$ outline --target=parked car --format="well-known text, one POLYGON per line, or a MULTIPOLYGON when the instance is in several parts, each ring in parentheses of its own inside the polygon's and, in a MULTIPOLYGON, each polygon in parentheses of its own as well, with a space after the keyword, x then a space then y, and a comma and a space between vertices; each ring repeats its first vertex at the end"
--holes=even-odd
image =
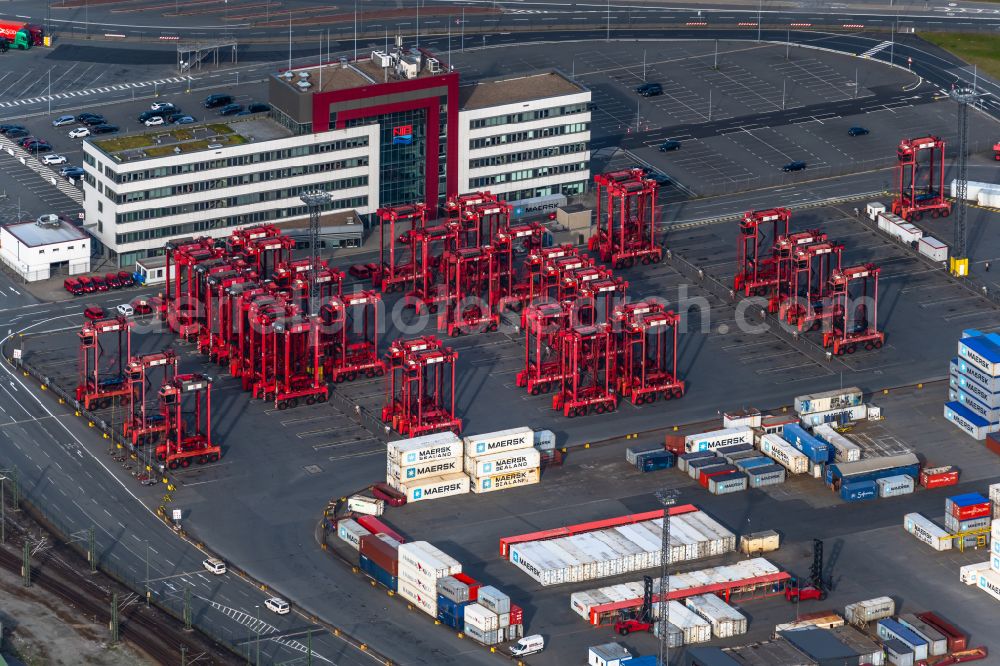
POLYGON ((84 291, 83 286, 80 281, 74 278, 66 278, 64 281, 64 289, 68 292, 75 296, 83 295, 84 291))
POLYGON ((288 602, 278 597, 271 597, 265 600, 265 606, 274 613, 281 615, 286 614, 290 612, 290 606, 288 602))
POLYGON ((36 137, 30 135, 17 139, 16 144, 22 148, 31 143, 39 141, 40 140, 36 137))
POLYGON ((77 127, 70 131, 67 135, 71 138, 83 138, 91 135, 92 129, 85 127, 77 127))
POLYGON ((96 306, 90 306, 85 309, 83 315, 88 319, 93 320, 91 321, 102 319, 104 318, 106 314, 104 308, 94 305, 96 306))
POLYGON ((82 276, 77 279, 83 289, 84 293, 93 293, 96 289, 96 288, 91 278, 87 276, 82 276))
POLYGON ((144 125, 148 127, 163 125, 165 124, 165 119, 161 116, 154 116, 144 121, 144 125))
POLYGON ((848 131, 849 136, 855 137, 856 136, 868 135, 870 132, 867 128, 861 127, 851 127, 848 131))
POLYGON ((137 315, 147 315, 153 313, 153 306, 144 299, 136 299, 131 304, 134 310, 137 315))
POLYGON ((99 124, 91 128, 91 132, 94 134, 98 134, 115 133, 119 131, 118 126, 107 124, 99 124))
POLYGON ((108 286, 103 277, 99 276, 94 276, 90 278, 94 285, 96 291, 103 292, 108 291, 108 286))
POLYGON ((252 102, 248 105, 247 110, 252 113, 256 113, 269 112, 271 109, 270 105, 266 103, 256 102, 252 102))
POLYGON ((642 96, 647 97, 660 95, 663 92, 662 85, 658 83, 644 83, 636 88, 636 92, 642 96))
POLYGON ((86 122, 87 119, 99 119, 103 121, 104 118, 103 115, 91 112, 82 112, 75 117, 78 122, 86 122))
POLYGON ((123 286, 121 281, 119 278, 118 273, 107 273, 105 276, 105 280, 111 289, 119 289, 123 286))
POLYGON ((30 144, 25 149, 36 155, 39 153, 49 152, 53 149, 50 143, 42 141, 37 141, 30 144))
POLYGON ((242 105, 233 103, 224 106, 218 111, 219 115, 225 116, 234 115, 240 113, 243 109, 242 105))
POLYGON ((167 102, 155 102, 149 107, 153 111, 176 111, 177 109, 173 103, 167 102))
POLYGON ((67 163, 67 158, 63 155, 54 153, 51 153, 44 156, 41 160, 43 164, 50 165, 58 165, 67 163))
POLYGON ((805 161, 794 161, 789 163, 782 167, 782 171, 787 172, 797 171, 806 169, 807 165, 805 161))
POLYGON ((149 110, 141 112, 137 118, 138 122, 144 123, 153 118, 161 117, 168 115, 168 112, 164 111, 156 111, 149 110))
POLYGON ((203 102, 203 107, 208 109, 221 107, 233 103, 233 97, 228 94, 221 94, 217 93, 208 96, 203 102))
POLYGON ((79 179, 85 175, 85 171, 82 167, 76 166, 65 166, 60 171, 60 175, 65 178, 70 179, 68 178, 79 179))
POLYGON ((116 310, 120 315, 128 317, 134 315, 134 311, 133 307, 129 304, 121 304, 116 306, 116 310))
POLYGON ((365 264, 354 264, 348 269, 348 273, 352 276, 358 279, 365 280, 370 279, 377 270, 378 268, 377 264, 373 263, 369 263, 365 264))
POLYGON ((219 575, 225 574, 227 570, 225 562, 217 558, 211 557, 203 561, 203 567, 212 574, 219 575))
POLYGON ((118 278, 121 283, 123 287, 129 287, 134 286, 135 282, 134 276, 131 272, 122 270, 118 272, 118 278))
POLYGON ((97 125, 104 124, 106 121, 104 117, 95 114, 95 115, 85 117, 82 121, 79 121, 85 125, 92 127, 97 125))
POLYGON ((0 124, 0 134, 7 136, 10 132, 14 131, 25 130, 24 126, 13 124, 0 124))
POLYGON ((195 123, 196 119, 192 116, 187 115, 183 115, 172 121, 170 121, 174 124, 182 125, 195 123))
POLYGON ((660 144, 659 149, 660 152, 674 151, 680 149, 682 145, 680 141, 672 140, 668 140, 660 144))
POLYGON ((64 115, 57 118, 52 121, 52 127, 60 127, 66 125, 75 123, 75 117, 71 115, 64 115))

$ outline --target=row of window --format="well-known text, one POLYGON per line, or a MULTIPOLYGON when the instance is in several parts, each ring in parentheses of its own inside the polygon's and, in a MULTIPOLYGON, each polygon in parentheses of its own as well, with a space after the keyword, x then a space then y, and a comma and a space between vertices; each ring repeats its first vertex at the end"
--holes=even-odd
POLYGON ((318 190, 331 191, 361 187, 368 184, 368 176, 358 176, 323 183, 303 185, 236 196, 178 205, 146 209, 116 214, 116 223, 120 224, 220 208, 255 204, 267 201, 274 201, 297 197, 306 192, 318 190))
POLYGON ((473 169, 541 159, 550 157, 584 152, 588 150, 588 143, 573 143, 563 145, 491 156, 473 159, 469 163, 469 168, 473 169))
POLYGON ((120 204, 224 188, 283 179, 310 174, 368 166, 369 160, 368 156, 359 157, 318 164, 311 164, 244 174, 242 175, 203 180, 185 184, 121 194, 115 197, 116 203, 120 204))
MULTIPOLYGON (((306 205, 291 207, 279 208, 197 222, 116 234, 116 244, 119 245, 147 240, 187 236, 210 230, 285 219, 307 215, 308 211, 306 205)), ((368 196, 359 196, 334 201, 323 210, 339 210, 364 208, 368 206, 368 196)))
POLYGON ((589 111, 589 103, 579 103, 575 104, 548 108, 476 119, 470 120, 470 129, 477 129, 502 125, 520 123, 581 113, 589 111))
POLYGON ((589 123, 574 123, 565 125, 529 130, 473 139, 469 143, 470 149, 479 149, 492 146, 533 140, 553 136, 558 136, 589 131, 589 123))
POLYGON ((569 196, 581 194, 586 191, 587 180, 570 183, 557 184, 543 187, 522 189, 503 193, 504 198, 509 201, 518 201, 558 194, 569 196))
POLYGON ((353 138, 317 144, 267 151, 221 159, 215 159, 199 162, 166 166, 139 171, 118 173, 111 166, 105 165, 104 174, 115 183, 134 182, 180 174, 247 165, 331 152, 336 152, 368 146, 369 142, 367 135, 353 138))
POLYGON ((469 179, 469 189, 474 190, 481 188, 505 183, 529 180, 568 173, 574 173, 587 170, 589 166, 588 162, 577 163, 554 166, 548 166, 480 177, 469 179))

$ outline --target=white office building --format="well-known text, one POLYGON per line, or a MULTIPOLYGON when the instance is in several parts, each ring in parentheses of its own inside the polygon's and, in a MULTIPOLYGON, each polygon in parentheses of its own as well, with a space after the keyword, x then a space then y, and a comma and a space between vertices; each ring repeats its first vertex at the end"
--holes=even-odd
POLYGON ((74 275, 88 272, 90 268, 91 248, 89 235, 54 215, 40 217, 37 221, 10 224, 0 227, 0 260, 26 281, 44 280, 56 275, 74 275))

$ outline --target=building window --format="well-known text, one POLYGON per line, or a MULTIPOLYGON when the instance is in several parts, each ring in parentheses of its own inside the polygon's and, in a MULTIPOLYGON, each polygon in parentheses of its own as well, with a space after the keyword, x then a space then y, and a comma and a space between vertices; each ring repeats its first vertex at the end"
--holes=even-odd
POLYGON ((589 131, 589 123, 574 123, 566 125, 515 132, 486 137, 471 139, 469 143, 469 148, 474 150, 494 146, 533 140, 545 137, 565 135, 589 131))
POLYGON ((507 114, 483 118, 474 119, 470 121, 470 129, 477 129, 488 127, 529 122, 542 119, 559 117, 589 111, 589 103, 579 103, 564 106, 541 109, 513 114, 507 114))

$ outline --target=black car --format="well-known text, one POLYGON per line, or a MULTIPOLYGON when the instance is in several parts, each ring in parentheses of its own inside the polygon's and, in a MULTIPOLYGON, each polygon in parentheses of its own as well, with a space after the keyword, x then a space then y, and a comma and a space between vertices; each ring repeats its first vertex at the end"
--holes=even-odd
POLYGON ((670 178, 666 175, 658 172, 651 172, 646 175, 646 178, 652 180, 657 183, 657 185, 661 187, 665 187, 669 186, 672 182, 670 178))
POLYGON ((682 145, 680 141, 673 140, 669 140, 662 143, 659 147, 659 152, 664 152, 676 150, 680 149, 682 145))
POLYGON ((103 119, 103 115, 90 112, 84 112, 77 115, 75 119, 79 122, 84 123, 90 118, 97 119, 103 119))
POLYGON ((66 178, 80 178, 85 175, 85 171, 82 167, 76 166, 69 166, 63 167, 60 171, 60 175, 66 178))
POLYGON ((232 103, 224 106, 218 111, 219 115, 226 116, 239 114, 243 110, 243 106, 239 104, 232 103))
POLYGON ((782 171, 787 172, 797 171, 806 169, 807 165, 805 161, 794 161, 789 163, 782 167, 782 171))
POLYGON ((233 103, 233 96, 226 94, 211 94, 203 101, 203 107, 208 109, 222 107, 233 103))
POLYGON ((114 133, 119 131, 119 127, 114 125, 106 124, 99 124, 91 127, 92 134, 97 134, 114 133))
POLYGON ((14 139, 21 138, 29 136, 30 132, 25 128, 22 127, 9 130, 3 133, 9 138, 14 139))
POLYGON ((849 136, 855 137, 856 136, 868 135, 870 132, 867 128, 861 127, 851 127, 848 131, 849 136))
POLYGON ((169 113, 165 118, 166 121, 170 123, 175 123, 179 119, 186 116, 187 114, 178 110, 169 113))
POLYGON ((166 118, 171 111, 162 110, 156 111, 150 110, 146 110, 140 114, 137 118, 138 121, 144 123, 148 120, 155 117, 161 117, 166 118))
POLYGON ((84 125, 90 127, 106 123, 106 119, 101 116, 95 116, 93 117, 88 117, 81 121, 80 122, 84 125))
POLYGON ((17 129, 26 129, 22 126, 13 124, 0 124, 0 134, 6 135, 10 131, 17 129))
POLYGON ((39 141, 28 145, 26 148, 27 151, 37 154, 37 153, 52 152, 52 146, 47 143, 39 141))
POLYGON ((266 103, 255 102, 248 104, 247 110, 251 113, 258 113, 269 112, 271 109, 270 105, 266 103))
POLYGON ((661 84, 657 83, 645 83, 636 88, 636 92, 642 96, 647 97, 660 95, 663 91, 661 84))

